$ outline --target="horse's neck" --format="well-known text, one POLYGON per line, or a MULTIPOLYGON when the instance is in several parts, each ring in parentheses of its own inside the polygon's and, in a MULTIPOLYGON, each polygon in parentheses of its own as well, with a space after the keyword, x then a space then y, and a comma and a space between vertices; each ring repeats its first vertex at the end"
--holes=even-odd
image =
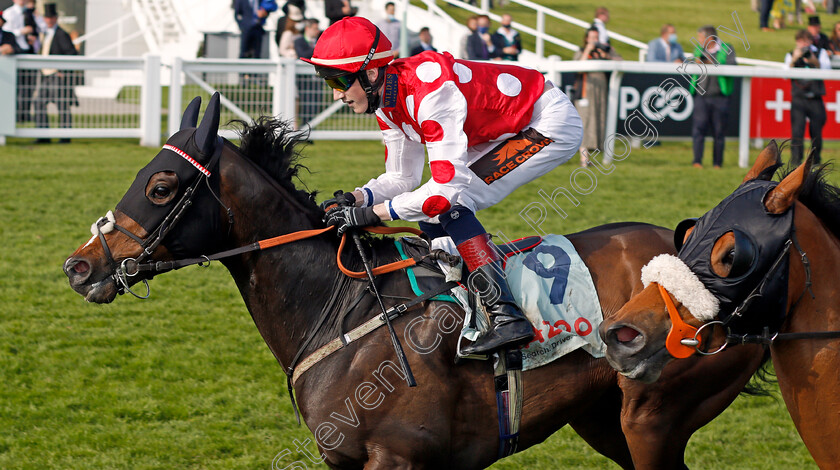
MULTIPOLYGON (((836 283, 840 273, 840 241, 811 210, 799 202, 795 210, 794 223, 796 230, 796 241, 806 256, 809 264, 807 271, 798 249, 794 246, 791 250, 791 259, 788 303, 795 311, 812 312, 818 310, 823 313, 815 320, 832 323, 831 329, 840 329, 840 312, 834 311, 840 297, 836 288, 836 283), (814 295, 813 299, 805 287, 807 274, 810 271, 811 290, 814 295)), ((805 319, 803 315, 794 315, 799 322, 805 319)), ((828 328, 829 324, 823 324, 822 329, 828 328)), ((805 328, 817 327, 812 324, 805 328)))
MULTIPOLYGON (((324 235, 233 258, 225 262, 235 281, 258 329, 271 350, 284 367, 288 367, 307 336, 315 327, 322 310, 327 303, 331 293, 340 288, 343 281, 335 266, 335 252, 334 243, 329 236, 324 235)), ((293 196, 274 183, 268 181, 266 176, 249 163, 224 164, 222 183, 223 202, 234 209, 234 222, 229 243, 231 247, 243 246, 264 239, 288 233, 315 228, 316 224, 313 218, 293 196)))

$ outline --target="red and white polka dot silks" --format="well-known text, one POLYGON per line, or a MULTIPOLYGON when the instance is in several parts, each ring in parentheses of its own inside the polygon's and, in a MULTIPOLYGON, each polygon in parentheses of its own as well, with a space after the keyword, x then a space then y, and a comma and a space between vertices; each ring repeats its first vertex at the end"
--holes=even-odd
POLYGON ((410 221, 424 220, 446 211, 456 202, 459 194, 467 185, 470 177, 467 165, 467 148, 479 144, 506 139, 522 130, 531 120, 534 104, 543 93, 545 78, 537 71, 512 65, 455 60, 449 53, 428 52, 394 61, 385 73, 399 75, 395 106, 380 108, 376 114, 386 144, 386 173, 368 182, 364 187, 368 204, 375 204, 390 200, 391 214, 410 221), (420 183, 425 155, 424 146, 428 152, 432 179, 415 191, 411 191, 420 183))

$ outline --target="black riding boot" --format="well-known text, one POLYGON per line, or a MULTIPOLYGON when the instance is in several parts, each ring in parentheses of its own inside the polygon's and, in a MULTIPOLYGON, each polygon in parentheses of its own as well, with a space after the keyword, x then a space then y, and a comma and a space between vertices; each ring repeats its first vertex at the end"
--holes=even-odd
POLYGON ((482 303, 490 316, 490 329, 479 337, 475 342, 463 348, 460 354, 469 355, 482 355, 506 348, 513 348, 530 342, 534 337, 534 332, 530 322, 516 304, 505 277, 503 275, 502 262, 489 242, 489 235, 483 234, 458 245, 458 249, 470 272, 468 283, 471 290, 477 291, 482 303))

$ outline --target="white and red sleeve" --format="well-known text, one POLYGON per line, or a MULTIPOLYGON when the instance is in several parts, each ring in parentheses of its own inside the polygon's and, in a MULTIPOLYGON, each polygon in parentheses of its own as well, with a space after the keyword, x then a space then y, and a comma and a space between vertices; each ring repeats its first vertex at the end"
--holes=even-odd
POLYGON ((439 88, 423 96, 417 107, 417 122, 421 128, 428 153, 432 179, 414 191, 398 195, 388 203, 391 214, 408 221, 419 221, 434 217, 446 211, 455 204, 460 194, 469 184, 469 173, 467 155, 468 138, 464 130, 464 125, 468 110, 466 98, 453 81, 445 81, 439 88))
POLYGON ((385 202, 400 194, 408 192, 417 187, 422 181, 423 164, 425 160, 425 152, 422 143, 410 141, 387 117, 377 112, 377 118, 382 132, 385 145, 385 173, 376 178, 372 179, 363 186, 355 189, 362 192, 364 196, 363 205, 368 206, 385 202))

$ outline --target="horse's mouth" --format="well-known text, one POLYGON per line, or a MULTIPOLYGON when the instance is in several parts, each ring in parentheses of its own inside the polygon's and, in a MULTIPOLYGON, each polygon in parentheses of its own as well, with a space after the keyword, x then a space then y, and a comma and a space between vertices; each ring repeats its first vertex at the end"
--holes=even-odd
POLYGON ((622 358, 625 360, 617 360, 607 355, 608 362, 622 375, 631 379, 639 381, 647 384, 655 382, 661 374, 666 364, 673 358, 664 346, 653 353, 641 359, 636 357, 630 358, 622 358))

